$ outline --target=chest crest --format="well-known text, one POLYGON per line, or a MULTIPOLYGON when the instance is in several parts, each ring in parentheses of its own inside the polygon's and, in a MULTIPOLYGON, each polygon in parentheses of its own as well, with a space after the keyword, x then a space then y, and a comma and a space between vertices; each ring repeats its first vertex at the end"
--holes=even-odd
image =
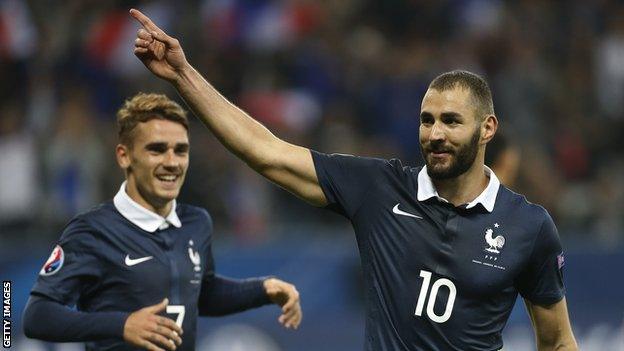
POLYGON ((504 253, 503 247, 504 248, 506 240, 502 229, 499 223, 494 223, 493 227, 486 227, 484 230, 484 240, 482 253, 478 256, 472 259, 473 263, 482 265, 502 270, 506 270, 506 267, 500 264, 499 260, 504 253))
POLYGON ((187 247, 188 255, 190 260, 193 265, 193 275, 190 283, 196 285, 201 283, 201 257, 198 251, 195 250, 194 243, 191 238, 188 243, 188 249, 187 247))
POLYGON ((197 272, 201 271, 201 258, 199 252, 194 250, 194 243, 192 239, 187 243, 189 244, 188 251, 189 257, 194 266, 194 271, 197 272))

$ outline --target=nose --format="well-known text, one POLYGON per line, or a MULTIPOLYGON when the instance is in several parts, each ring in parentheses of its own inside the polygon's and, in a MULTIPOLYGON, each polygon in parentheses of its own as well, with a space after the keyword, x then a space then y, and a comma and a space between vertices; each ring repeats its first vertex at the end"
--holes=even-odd
POLYGON ((445 136, 443 125, 442 127, 441 123, 436 121, 432 126, 431 131, 429 137, 430 141, 442 141, 444 140, 446 135, 445 136))
POLYGON ((164 158, 163 165, 167 168, 173 168, 178 167, 179 163, 178 157, 174 151, 175 150, 170 149, 165 153, 164 158))

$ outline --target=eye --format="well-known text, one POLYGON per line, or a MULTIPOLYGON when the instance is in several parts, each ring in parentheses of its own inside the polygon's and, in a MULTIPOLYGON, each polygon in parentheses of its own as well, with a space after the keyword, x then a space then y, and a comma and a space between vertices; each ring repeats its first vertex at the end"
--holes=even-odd
POLYGON ((149 144, 146 146, 146 150, 151 154, 157 155, 166 152, 167 148, 168 147, 164 144, 157 143, 153 144, 149 144))
POLYGON ((189 151, 189 146, 187 145, 179 145, 175 147, 174 152, 179 155, 184 155, 188 153, 189 151))
POLYGON ((448 118, 443 118, 443 123, 450 125, 455 125, 460 124, 460 121, 455 117, 446 117, 448 118))
POLYGON ((420 118, 421 124, 429 125, 434 123, 432 116, 421 116, 421 120, 420 118))

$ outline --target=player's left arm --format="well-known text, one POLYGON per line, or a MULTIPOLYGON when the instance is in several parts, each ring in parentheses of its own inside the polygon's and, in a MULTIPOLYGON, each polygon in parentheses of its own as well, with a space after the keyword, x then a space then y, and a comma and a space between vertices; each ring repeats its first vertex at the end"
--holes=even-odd
POLYGON ((212 252, 212 238, 211 234, 213 229, 212 220, 208 212, 203 211, 206 223, 205 232, 207 239, 202 250, 204 254, 204 273, 202 279, 198 302, 198 311, 200 316, 221 316, 244 311, 273 303, 280 306, 282 312, 278 320, 286 328, 297 329, 302 319, 302 312, 299 300, 299 293, 293 284, 271 277, 258 277, 243 279, 236 279, 223 276, 215 273, 215 264, 212 252))
POLYGON ((569 318, 565 296, 560 301, 550 305, 540 305, 532 303, 528 299, 524 299, 534 330, 536 338, 537 348, 539 351, 560 350, 564 351, 575 350, 579 350, 573 334, 569 318))
POLYGON ((276 278, 259 278, 235 279, 217 275, 209 277, 204 277, 198 303, 199 315, 206 316, 221 316, 239 312, 273 303, 281 307, 281 314, 278 320, 285 328, 297 329, 302 319, 302 312, 299 299, 299 294, 294 285, 276 278))

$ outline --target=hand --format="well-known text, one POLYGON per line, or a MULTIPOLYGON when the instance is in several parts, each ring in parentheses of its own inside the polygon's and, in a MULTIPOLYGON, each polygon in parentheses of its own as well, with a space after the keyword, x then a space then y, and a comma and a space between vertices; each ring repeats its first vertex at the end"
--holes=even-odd
POLYGON ((161 303, 143 308, 130 314, 125 323, 124 328, 123 337, 126 342, 134 346, 140 347, 150 351, 156 351, 175 350, 182 342, 180 335, 182 335, 182 329, 171 319, 157 315, 160 312, 164 311, 168 304, 168 299, 164 299, 161 303))
POLYGON ((301 310, 299 294, 294 285, 288 283, 274 278, 269 278, 264 281, 264 285, 265 291, 273 303, 274 303, 282 307, 282 313, 278 320, 284 327, 288 328, 297 329, 302 319, 302 310, 301 310))
POLYGON ((143 28, 139 29, 135 41, 134 53, 150 71, 159 77, 172 82, 178 79, 182 70, 188 66, 183 50, 178 40, 169 36, 161 29, 148 17, 136 9, 131 9, 129 14, 139 22, 140 22, 143 28))

